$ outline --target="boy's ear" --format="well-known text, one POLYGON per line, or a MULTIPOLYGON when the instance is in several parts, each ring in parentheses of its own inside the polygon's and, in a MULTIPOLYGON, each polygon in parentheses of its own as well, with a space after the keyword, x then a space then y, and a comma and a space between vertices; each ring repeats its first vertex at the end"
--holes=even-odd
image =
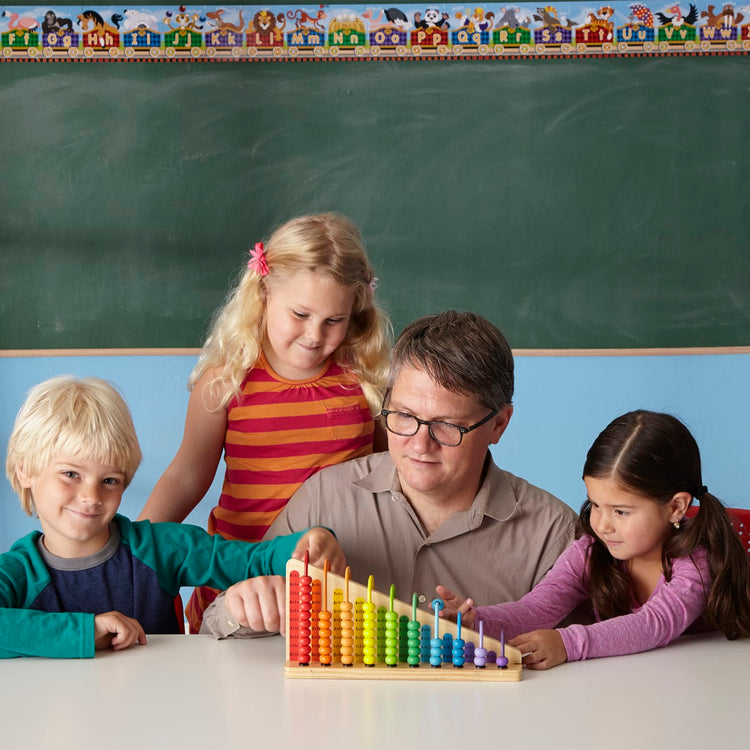
POLYGON ((16 477, 20 485, 24 489, 29 489, 32 484, 32 478, 23 471, 23 467, 16 468, 16 477))

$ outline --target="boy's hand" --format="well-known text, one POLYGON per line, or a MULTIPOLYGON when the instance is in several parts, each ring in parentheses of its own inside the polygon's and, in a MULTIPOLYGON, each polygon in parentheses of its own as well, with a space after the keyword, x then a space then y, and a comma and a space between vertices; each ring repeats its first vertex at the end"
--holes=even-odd
POLYGON ((326 560, 328 560, 332 572, 341 575, 345 572, 346 562, 344 554, 338 542, 330 531, 321 527, 314 527, 302 536, 292 554, 292 559, 303 560, 306 550, 309 554, 309 564, 322 569, 326 560))
POLYGON ((567 661, 567 654, 560 633, 556 630, 536 630, 519 636, 509 641, 510 645, 520 650, 523 655, 523 664, 530 669, 542 670, 551 668, 567 661))
POLYGON ((111 648, 116 651, 125 649, 136 643, 143 645, 147 642, 145 633, 139 622, 116 611, 96 615, 94 619, 95 631, 95 646, 96 650, 111 648))
POLYGON ((259 576, 236 583, 225 592, 225 605, 228 613, 243 627, 249 627, 256 631, 278 632, 285 635, 285 618, 286 584, 284 576, 259 576))
POLYGON ((448 618, 456 622, 458 612, 461 612, 462 621, 462 625, 474 629, 475 613, 472 607, 474 602, 470 597, 464 600, 442 585, 437 585, 436 590, 437 596, 443 600, 444 604, 444 608, 439 611, 439 616, 448 618))

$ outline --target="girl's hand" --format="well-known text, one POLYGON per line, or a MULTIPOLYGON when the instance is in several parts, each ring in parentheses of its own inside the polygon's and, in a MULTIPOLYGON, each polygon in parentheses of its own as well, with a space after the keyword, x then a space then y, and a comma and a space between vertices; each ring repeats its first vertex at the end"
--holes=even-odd
POLYGON ((436 594, 444 601, 444 608, 439 611, 439 616, 448 618, 454 621, 457 621, 457 615, 460 611, 462 619, 462 625, 474 629, 475 613, 472 607, 474 602, 470 597, 464 600, 442 585, 436 586, 436 594))
POLYGON ((523 655, 523 664, 531 669, 542 670, 551 668, 567 661, 567 654, 560 633, 556 630, 539 630, 520 635, 509 641, 509 645, 519 649, 523 655))
POLYGON ((96 650, 111 648, 116 651, 125 649, 136 643, 146 645, 146 635, 140 623, 135 619, 128 617, 117 611, 112 611, 94 616, 95 634, 95 646, 96 650))
POLYGON ((321 527, 314 527, 301 537, 292 555, 292 559, 303 560, 306 550, 309 554, 309 564, 323 569, 326 560, 328 560, 332 572, 340 575, 344 574, 346 563, 344 553, 334 535, 329 531, 321 527))

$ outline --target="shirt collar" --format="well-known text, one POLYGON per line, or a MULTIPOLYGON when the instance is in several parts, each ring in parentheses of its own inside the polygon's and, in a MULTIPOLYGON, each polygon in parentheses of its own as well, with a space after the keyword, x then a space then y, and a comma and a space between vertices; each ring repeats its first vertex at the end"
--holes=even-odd
POLYGON ((395 467, 391 459, 389 452, 385 452, 375 455, 372 460, 370 473, 352 483, 368 491, 375 493, 389 492, 395 490, 400 493, 401 491, 400 484, 395 467))
MULTIPOLYGON (((495 464, 489 450, 485 462, 484 478, 470 509, 466 511, 475 520, 485 515, 499 521, 506 521, 511 519, 518 510, 514 492, 504 472, 495 464)), ((352 483, 373 493, 395 492, 403 495, 397 472, 388 452, 387 451, 373 458, 372 469, 368 474, 352 483)))
POLYGON ((485 465, 485 477, 470 510, 489 516, 498 521, 507 521, 512 519, 517 511, 517 506, 515 494, 505 472, 498 467, 493 461, 490 453, 488 452, 485 465))

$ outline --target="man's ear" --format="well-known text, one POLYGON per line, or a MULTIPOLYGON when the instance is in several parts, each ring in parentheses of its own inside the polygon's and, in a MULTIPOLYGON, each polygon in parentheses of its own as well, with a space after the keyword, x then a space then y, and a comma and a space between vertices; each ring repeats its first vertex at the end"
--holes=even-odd
POLYGON ((490 440, 490 444, 494 444, 498 443, 506 429, 513 413, 513 405, 506 405, 500 409, 491 422, 493 428, 490 440))
POLYGON ((690 493, 686 492, 680 492, 675 494, 669 503, 670 511, 669 522, 673 523, 682 521, 692 501, 692 497, 690 493))

